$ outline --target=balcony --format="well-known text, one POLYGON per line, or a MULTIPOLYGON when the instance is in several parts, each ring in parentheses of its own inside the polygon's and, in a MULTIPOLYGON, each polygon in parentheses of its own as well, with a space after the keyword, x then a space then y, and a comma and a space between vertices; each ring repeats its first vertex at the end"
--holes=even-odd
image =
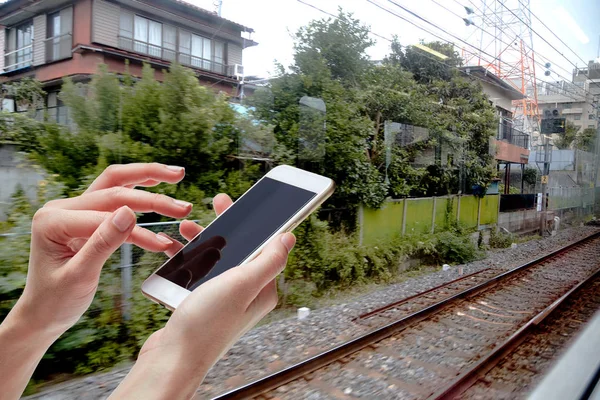
POLYGON ((70 32, 65 34, 49 38, 45 40, 45 46, 46 62, 51 62, 71 57, 72 53, 72 36, 70 32))
POLYGON ((514 128, 510 122, 502 121, 499 127, 498 131, 497 140, 501 141, 520 147, 527 149, 529 146, 529 135, 526 134, 514 128))
POLYGON ((225 64, 184 53, 178 52, 173 49, 121 36, 119 36, 119 48, 130 51, 147 55, 151 57, 168 61, 177 61, 181 64, 195 68, 210 71, 222 75, 229 75, 231 69, 225 64))
POLYGON ((10 51, 5 54, 4 66, 4 72, 13 71, 28 67, 32 65, 33 57, 33 43, 15 50, 10 51))

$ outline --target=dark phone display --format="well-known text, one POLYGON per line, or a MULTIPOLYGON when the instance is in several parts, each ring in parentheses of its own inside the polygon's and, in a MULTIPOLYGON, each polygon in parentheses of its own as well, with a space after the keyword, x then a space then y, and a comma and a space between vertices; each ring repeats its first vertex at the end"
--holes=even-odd
POLYGON ((316 193, 269 178, 264 178, 199 235, 162 267, 157 274, 191 291, 210 279, 241 263, 314 197, 316 193))

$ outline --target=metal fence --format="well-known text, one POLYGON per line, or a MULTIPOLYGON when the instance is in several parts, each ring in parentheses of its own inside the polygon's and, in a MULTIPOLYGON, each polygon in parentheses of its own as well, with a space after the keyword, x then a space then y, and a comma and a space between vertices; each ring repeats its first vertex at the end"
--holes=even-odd
POLYGON ((574 208, 584 208, 593 207, 595 199, 595 192, 594 188, 568 187, 552 187, 548 189, 548 210, 558 210, 574 208))

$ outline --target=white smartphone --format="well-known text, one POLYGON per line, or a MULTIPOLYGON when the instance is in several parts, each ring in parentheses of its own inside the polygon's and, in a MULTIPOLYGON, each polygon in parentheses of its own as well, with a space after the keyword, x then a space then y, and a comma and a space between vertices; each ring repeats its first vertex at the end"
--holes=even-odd
POLYGON ((290 166, 278 166, 270 171, 237 200, 233 205, 218 217, 146 280, 142 286, 142 291, 145 296, 171 310, 175 309, 196 287, 231 268, 247 263, 257 256, 270 240, 280 233, 291 231, 329 197, 333 193, 335 185, 331 179, 290 166))

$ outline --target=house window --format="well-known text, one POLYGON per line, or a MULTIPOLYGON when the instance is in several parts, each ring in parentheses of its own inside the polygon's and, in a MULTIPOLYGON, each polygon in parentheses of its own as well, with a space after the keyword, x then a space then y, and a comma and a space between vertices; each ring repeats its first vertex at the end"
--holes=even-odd
POLYGON ((574 120, 581 120, 581 114, 575 114, 574 116, 574 120))
POLYGON ((46 43, 46 61, 49 62, 71 57, 72 43, 72 7, 68 7, 60 11, 48 15, 48 21, 47 25, 48 29, 46 43))
POLYGON ((48 119, 62 125, 69 125, 68 107, 62 102, 58 96, 59 92, 49 92, 47 98, 47 107, 48 119))
POLYGON ((10 71, 31 66, 33 53, 32 49, 33 29, 32 20, 25 23, 7 30, 6 33, 7 39, 5 55, 5 71, 10 71))
POLYGON ((120 24, 119 35, 120 47, 137 52, 149 55, 153 57, 162 58, 163 32, 163 28, 161 23, 142 17, 126 11, 123 11, 120 16, 120 24))
POLYGON ((214 41, 204 37, 182 30, 180 30, 179 55, 181 63, 189 65, 193 67, 210 70, 224 75, 224 44, 218 41, 214 41))
POLYGON ((226 74, 225 57, 225 42, 214 40, 165 24, 160 23, 135 14, 126 10, 122 10, 120 16, 119 39, 119 47, 132 51, 171 61, 177 60, 183 64, 197 68, 208 70, 222 74, 226 74))
POLYGON ((594 114, 589 114, 588 117, 589 121, 590 120, 596 119, 594 117, 594 114))
POLYGON ((177 40, 177 31, 175 27, 168 25, 163 25, 163 58, 171 61, 176 59, 176 54, 177 48, 176 44, 177 40))
POLYGON ((151 56, 161 58, 162 36, 162 24, 137 15, 134 16, 134 51, 150 55, 151 56))
POLYGON ((593 129, 595 129, 595 126, 593 125, 588 125, 588 128, 593 129))

